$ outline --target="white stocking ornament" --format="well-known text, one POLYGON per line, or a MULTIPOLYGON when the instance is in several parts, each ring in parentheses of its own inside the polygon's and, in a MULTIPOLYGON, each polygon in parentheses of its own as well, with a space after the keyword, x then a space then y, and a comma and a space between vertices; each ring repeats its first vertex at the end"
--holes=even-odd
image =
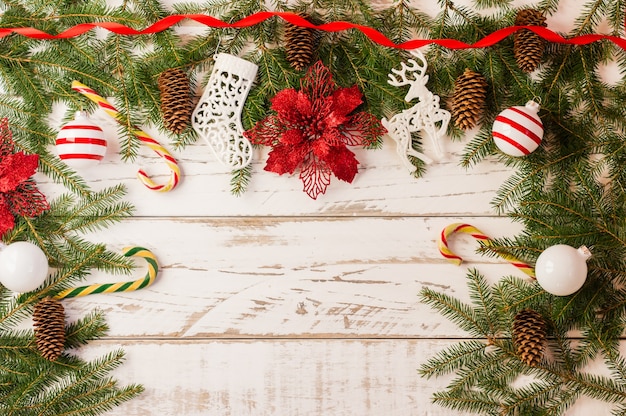
POLYGON ((241 113, 246 99, 257 73, 258 66, 248 61, 229 54, 220 53, 216 55, 214 67, 204 91, 192 115, 192 127, 208 144, 215 157, 223 164, 231 169, 241 169, 247 166, 252 160, 252 146, 248 139, 243 136, 243 127, 241 123, 241 113))
POLYGON ((426 74, 427 62, 423 54, 418 50, 412 50, 411 54, 418 59, 419 63, 413 59, 401 64, 401 69, 392 69, 392 74, 389 74, 389 84, 395 86, 409 85, 410 87, 405 97, 405 102, 410 102, 415 98, 420 99, 414 106, 395 115, 390 119, 383 118, 381 122, 387 130, 389 135, 396 143, 396 150, 406 168, 411 172, 417 169, 411 162, 408 156, 413 156, 422 160, 426 163, 432 163, 431 159, 422 153, 416 151, 412 146, 411 133, 423 130, 428 134, 434 146, 437 157, 441 157, 442 152, 439 143, 440 138, 445 135, 451 116, 449 112, 440 108, 440 97, 434 94, 425 86, 429 78, 426 74))

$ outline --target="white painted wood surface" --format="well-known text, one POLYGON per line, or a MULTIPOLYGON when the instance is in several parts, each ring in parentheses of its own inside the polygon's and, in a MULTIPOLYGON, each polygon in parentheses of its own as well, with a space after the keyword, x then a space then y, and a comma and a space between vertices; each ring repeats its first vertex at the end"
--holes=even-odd
MULTIPOLYGON (((121 163, 114 138, 104 163, 83 175, 95 189, 123 182, 129 189, 128 200, 137 206, 136 217, 90 237, 116 250, 128 245, 142 245, 154 251, 163 269, 152 287, 132 293, 93 296, 64 301, 70 320, 98 307, 106 312, 111 336, 75 352, 89 359, 121 347, 127 352, 127 363, 114 373, 121 383, 142 383, 147 391, 139 398, 109 412, 110 416, 133 415, 446 415, 459 414, 430 404, 430 395, 446 385, 447 379, 425 380, 416 371, 426 359, 466 334, 419 302, 418 293, 425 285, 467 299, 464 278, 468 267, 476 267, 492 281, 520 271, 497 259, 483 258, 474 253, 476 243, 466 236, 455 237, 452 246, 467 262, 458 268, 444 261, 435 249, 438 232, 450 222, 468 221, 494 237, 514 235, 520 227, 496 216, 490 205, 496 190, 513 172, 492 160, 468 170, 458 166, 463 143, 443 142, 446 158, 431 165, 423 179, 413 179, 402 166, 389 139, 381 150, 356 150, 361 166, 352 186, 333 179, 326 195, 311 201, 301 190, 300 180, 262 171, 267 152, 257 151, 249 192, 238 198, 229 193, 230 176, 212 158, 207 147, 200 143, 174 153, 183 168, 183 182, 177 190, 164 194, 147 191, 135 178, 136 165, 121 163)), ((146 150, 137 162, 165 181, 167 173, 159 160, 146 150)), ((596 401, 582 400, 568 415, 605 414, 596 401)), ((113 139, 116 128, 103 112, 93 115, 113 139)), ((52 197, 62 190, 40 177, 44 191, 52 197)), ((115 281, 116 277, 95 274, 89 282, 115 281)), ((139 266, 136 276, 145 273, 139 266)))

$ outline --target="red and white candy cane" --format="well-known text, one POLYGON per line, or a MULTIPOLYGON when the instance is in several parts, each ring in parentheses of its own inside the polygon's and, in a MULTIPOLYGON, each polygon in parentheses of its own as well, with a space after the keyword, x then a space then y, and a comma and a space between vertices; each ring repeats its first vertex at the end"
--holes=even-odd
MULTIPOLYGON (((144 131, 138 128, 133 126, 132 133, 139 138, 140 141, 154 151, 160 157, 164 159, 171 172, 169 181, 165 184, 157 184, 149 177, 142 168, 137 173, 138 179, 147 187, 152 190, 160 192, 166 192, 172 190, 178 185, 180 178, 180 170, 178 163, 168 151, 144 131)), ((98 104, 106 113, 119 122, 121 118, 120 112, 102 96, 92 89, 76 80, 72 82, 71 88, 98 104)))
MULTIPOLYGON (((455 233, 464 233, 469 234, 476 239, 483 242, 487 245, 491 245, 492 239, 472 225, 464 223, 453 223, 444 228, 441 233, 438 242, 439 253, 449 261, 457 265, 462 264, 462 258, 451 251, 448 244, 448 238, 455 233)), ((534 270, 531 266, 512 256, 500 254, 501 257, 519 269, 531 278, 535 278, 535 274, 534 270)))

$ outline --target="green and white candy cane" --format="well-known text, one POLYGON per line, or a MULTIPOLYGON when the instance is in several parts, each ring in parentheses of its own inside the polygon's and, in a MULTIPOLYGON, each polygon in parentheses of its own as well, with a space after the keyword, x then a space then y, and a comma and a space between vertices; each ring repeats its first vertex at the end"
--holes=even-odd
POLYGON ((127 257, 140 257, 146 259, 148 266, 148 271, 143 278, 132 281, 112 283, 106 283, 90 285, 67 289, 54 296, 56 300, 86 296, 92 294, 123 292, 135 291, 149 286, 154 282, 157 276, 159 267, 158 262, 154 254, 145 248, 136 246, 132 247, 127 247, 123 249, 123 255, 127 257))

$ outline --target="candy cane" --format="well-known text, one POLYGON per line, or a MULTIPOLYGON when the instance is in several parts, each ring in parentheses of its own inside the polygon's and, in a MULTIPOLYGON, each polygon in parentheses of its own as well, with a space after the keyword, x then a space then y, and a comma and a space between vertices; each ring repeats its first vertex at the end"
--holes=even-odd
MULTIPOLYGON (((462 258, 451 251, 448 245, 448 237, 456 233, 465 233, 469 234, 476 239, 483 242, 486 245, 492 245, 492 239, 472 225, 463 223, 453 223, 444 228, 441 233, 438 242, 438 248, 441 255, 454 264, 459 265, 462 263, 462 258)), ((532 278, 535 278, 535 273, 532 267, 518 259, 512 256, 504 254, 500 254, 501 257, 513 265, 532 278)))
POLYGON ((96 284, 67 289, 57 294, 53 298, 59 300, 67 298, 81 297, 92 294, 135 291, 149 286, 154 282, 157 276, 159 266, 156 258, 152 252, 142 247, 127 247, 123 249, 123 255, 127 257, 134 256, 144 258, 148 264, 148 271, 145 277, 132 281, 113 283, 96 284))
MULTIPOLYGON (((180 170, 178 163, 168 151, 155 140, 142 130, 133 126, 131 131, 142 142, 155 152, 159 156, 164 159, 170 170, 171 174, 169 181, 165 184, 160 185, 155 183, 146 173, 142 168, 137 173, 138 178, 147 188, 160 192, 166 192, 175 188, 179 182, 180 174, 180 170)), ((100 106, 106 113, 121 123, 122 118, 120 112, 103 97, 92 89, 78 81, 74 80, 71 85, 72 89, 82 94, 100 106)))

